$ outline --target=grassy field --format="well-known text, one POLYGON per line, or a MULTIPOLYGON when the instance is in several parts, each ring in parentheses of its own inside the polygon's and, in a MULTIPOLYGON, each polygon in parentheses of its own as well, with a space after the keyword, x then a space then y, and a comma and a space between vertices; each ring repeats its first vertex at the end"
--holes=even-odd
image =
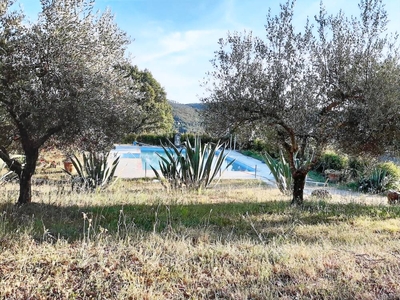
POLYGON ((6 184, 1 186, 0 221, 0 299, 400 299, 400 206, 386 206, 384 197, 348 194, 334 195, 333 199, 323 200, 309 197, 302 208, 291 207, 289 198, 258 181, 242 181, 226 180, 199 195, 182 192, 167 194, 159 183, 150 181, 119 181, 108 190, 101 193, 83 194, 71 193, 69 186, 40 185, 34 187, 35 202, 19 208, 15 207, 18 185, 6 184))

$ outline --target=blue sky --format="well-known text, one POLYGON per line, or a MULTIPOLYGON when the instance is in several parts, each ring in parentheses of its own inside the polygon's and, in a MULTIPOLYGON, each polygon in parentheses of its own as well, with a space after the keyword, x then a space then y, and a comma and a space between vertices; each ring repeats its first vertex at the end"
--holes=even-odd
MULTIPOLYGON (((166 90, 168 99, 184 103, 197 103, 205 91, 199 86, 207 71, 211 70, 210 61, 218 47, 217 43, 220 38, 225 37, 228 31, 253 31, 253 35, 262 37, 266 17, 269 7, 274 15, 279 12, 279 4, 286 0, 279 1, 275 0, 96 0, 95 7, 102 11, 108 8, 114 13, 116 21, 120 28, 127 32, 133 41, 127 50, 132 56, 132 63, 143 69, 147 68, 166 90)), ((319 0, 297 0, 295 10, 295 20, 296 28, 300 29, 304 26, 307 16, 311 18, 319 12, 319 0)), ((341 7, 347 15, 358 15, 358 0, 324 0, 328 13, 336 13, 341 7)), ((384 0, 391 21, 388 26, 390 31, 400 31, 400 0, 384 0)), ((40 0, 18 0, 27 16, 34 21, 40 8, 40 0)))

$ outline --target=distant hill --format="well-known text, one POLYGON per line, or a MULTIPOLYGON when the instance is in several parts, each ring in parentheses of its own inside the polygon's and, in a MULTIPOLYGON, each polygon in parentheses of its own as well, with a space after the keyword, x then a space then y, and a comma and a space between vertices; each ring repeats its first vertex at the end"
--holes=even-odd
POLYGON ((168 101, 171 106, 174 120, 174 124, 175 130, 185 134, 185 132, 192 133, 203 133, 204 129, 202 125, 202 119, 200 113, 200 111, 204 109, 204 104, 200 103, 183 104, 173 101, 168 101))
POLYGON ((188 103, 190 104, 186 104, 186 105, 191 107, 199 111, 204 110, 205 108, 205 104, 203 103, 188 103))

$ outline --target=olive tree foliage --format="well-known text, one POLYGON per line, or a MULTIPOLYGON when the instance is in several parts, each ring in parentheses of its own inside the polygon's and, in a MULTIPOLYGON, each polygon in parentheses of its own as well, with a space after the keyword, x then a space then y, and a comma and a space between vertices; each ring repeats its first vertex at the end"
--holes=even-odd
POLYGON ((366 0, 359 3, 360 17, 347 18, 342 11, 335 15, 327 15, 322 2, 314 23, 307 19, 303 30, 296 31, 293 24, 295 1, 289 1, 281 5, 280 15, 274 16, 268 13, 265 28, 265 39, 253 37, 251 32, 229 33, 226 38, 219 41, 220 48, 212 61, 213 69, 204 83, 207 94, 202 100, 206 105, 205 119, 208 127, 233 132, 247 127, 256 132, 266 130, 281 147, 289 162, 293 179, 293 204, 302 204, 306 175, 314 166, 325 147, 332 142, 348 150, 379 152, 393 141, 393 133, 398 132, 399 102, 399 58, 395 35, 386 35, 387 15, 380 0, 366 0))
POLYGON ((167 95, 164 89, 160 84, 153 76, 149 69, 141 70, 136 66, 128 65, 123 67, 123 70, 127 73, 126 77, 131 81, 131 89, 140 91, 140 97, 135 97, 131 100, 138 105, 138 109, 131 111, 130 122, 125 128, 124 133, 134 133, 138 134, 155 132, 160 133, 168 133, 172 131, 173 121, 172 109, 167 99, 167 95))
POLYGON ((137 109, 137 105, 128 100, 140 93, 128 87, 124 74, 118 66, 126 64, 125 48, 129 41, 128 37, 116 25, 110 12, 99 13, 94 11, 94 0, 41 0, 42 9, 36 22, 29 23, 22 12, 14 9, 13 0, 4 0, 0 19, 0 127, 8 125, 10 134, 2 140, 17 140, 26 157, 26 161, 24 165, 10 158, 8 144, 0 144, 0 157, 19 177, 20 187, 19 204, 31 202, 31 178, 34 173, 40 149, 50 140, 60 143, 101 148, 108 144, 122 128, 127 112, 137 109))

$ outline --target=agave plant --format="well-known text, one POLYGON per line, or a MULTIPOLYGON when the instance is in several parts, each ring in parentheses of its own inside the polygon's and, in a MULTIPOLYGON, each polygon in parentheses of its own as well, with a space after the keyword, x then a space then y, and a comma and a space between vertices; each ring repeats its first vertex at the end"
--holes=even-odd
POLYGON ((70 158, 73 165, 77 173, 77 176, 69 171, 64 169, 64 172, 71 176, 72 179, 73 189, 78 190, 90 190, 103 189, 110 184, 113 178, 114 174, 119 162, 119 157, 118 157, 110 163, 108 159, 108 154, 98 153, 93 153, 91 152, 87 154, 82 153, 83 158, 82 163, 75 154, 70 157, 70 158))
MULTIPOLYGON (((288 195, 292 194, 293 188, 293 179, 291 170, 289 162, 287 162, 284 156, 282 151, 280 151, 279 159, 274 159, 267 153, 263 154, 264 161, 269 168, 275 180, 276 184, 278 188, 283 194, 288 195)), ((314 152, 309 152, 303 160, 297 158, 297 153, 294 154, 294 160, 295 168, 298 169, 305 166, 309 165, 314 159, 314 152)))
POLYGON ((359 183, 359 190, 363 192, 370 193, 379 193, 383 192, 387 190, 390 182, 390 177, 387 173, 387 171, 378 167, 375 167, 372 171, 370 175, 363 178, 359 180, 358 185, 359 183))
MULTIPOLYGON (((178 148, 169 140, 169 147, 162 145, 165 156, 159 155, 160 159, 159 163, 161 174, 152 166, 153 171, 158 179, 167 181, 172 189, 185 188, 192 190, 196 190, 200 192, 202 188, 208 187, 221 170, 222 165, 227 155, 222 144, 218 143, 210 143, 202 144, 201 139, 197 137, 193 148, 189 140, 185 141, 182 145, 182 148, 178 148)), ((234 161, 234 160, 227 164, 224 170, 228 168, 234 161)))
POLYGON ((292 192, 293 179, 289 164, 286 160, 281 150, 279 159, 275 159, 267 153, 264 154, 264 160, 271 172, 275 180, 276 184, 278 188, 283 194, 288 195, 292 192))

